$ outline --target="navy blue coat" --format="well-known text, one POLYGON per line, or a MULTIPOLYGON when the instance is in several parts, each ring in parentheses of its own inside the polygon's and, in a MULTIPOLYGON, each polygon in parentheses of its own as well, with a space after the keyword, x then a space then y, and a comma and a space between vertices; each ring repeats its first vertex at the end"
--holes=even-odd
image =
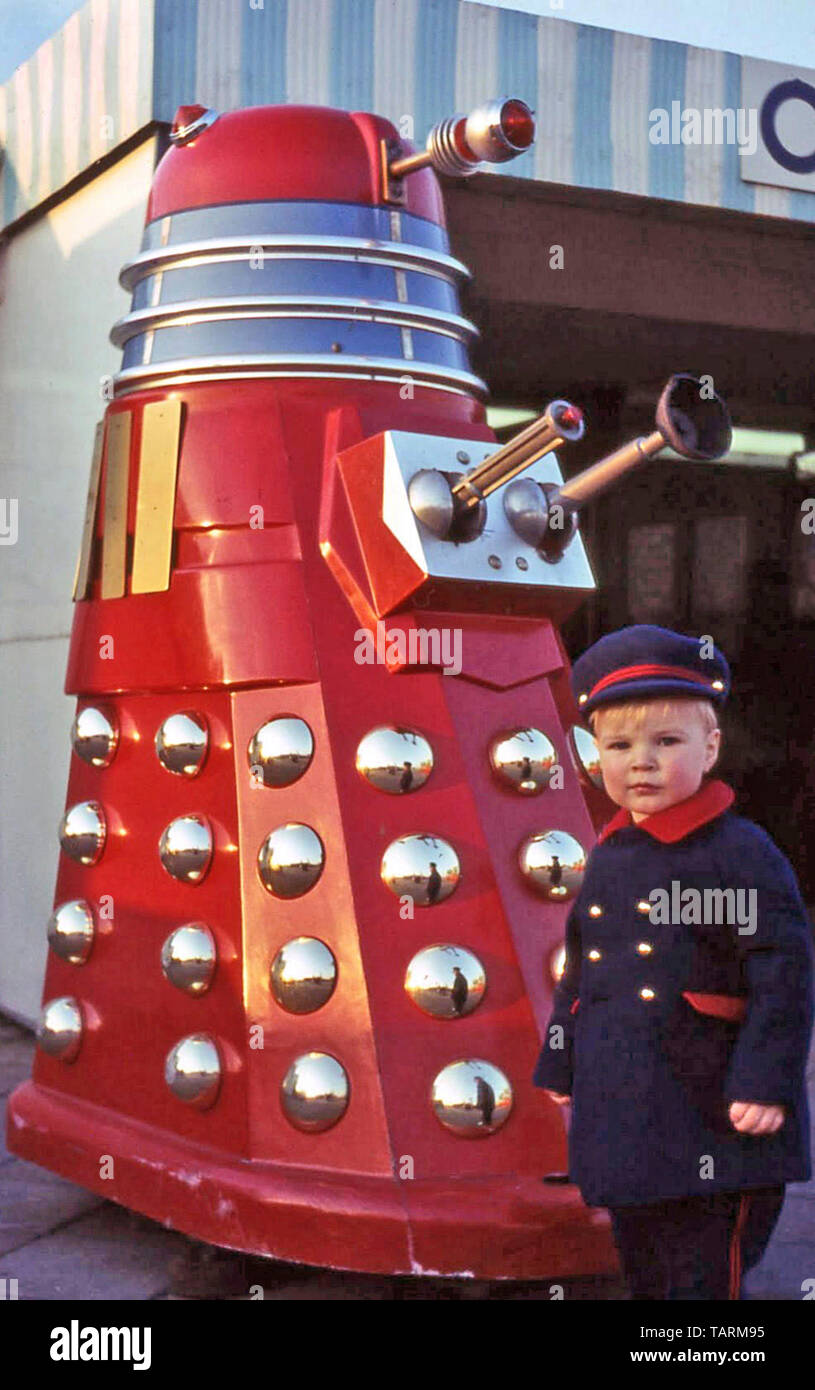
POLYGON ((566 962, 533 1078, 534 1084, 572 1096, 569 1173, 588 1205, 620 1206, 808 1179, 811 1175, 805 1070, 813 1018, 813 933, 791 864, 761 827, 729 810, 734 792, 721 781, 710 781, 686 801, 635 824, 624 809, 605 827, 589 857, 583 883, 566 922, 566 962), (742 889, 742 917, 755 906, 755 932, 740 932, 732 911, 716 911, 712 896, 699 924, 691 895, 686 895, 678 920, 655 924, 650 893, 656 888, 679 894, 688 889, 742 889), (775 1134, 756 1136, 734 1130, 727 1113, 733 1100, 786 1106, 786 1118, 775 1134), (684 997, 687 992, 706 1010, 721 1006, 722 995, 745 1013, 741 1023, 700 1011, 684 997))

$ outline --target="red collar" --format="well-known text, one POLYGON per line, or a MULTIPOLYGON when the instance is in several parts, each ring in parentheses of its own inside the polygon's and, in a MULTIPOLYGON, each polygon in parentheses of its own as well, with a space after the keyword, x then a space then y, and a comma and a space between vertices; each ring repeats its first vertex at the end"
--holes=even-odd
MULTIPOLYGON (((691 797, 646 817, 635 827, 646 831, 663 843, 674 843, 720 814, 735 802, 735 793, 729 785, 717 778, 702 785, 691 797)), ((610 822, 604 826, 598 836, 598 843, 602 843, 618 830, 635 824, 628 809, 621 807, 610 822)))

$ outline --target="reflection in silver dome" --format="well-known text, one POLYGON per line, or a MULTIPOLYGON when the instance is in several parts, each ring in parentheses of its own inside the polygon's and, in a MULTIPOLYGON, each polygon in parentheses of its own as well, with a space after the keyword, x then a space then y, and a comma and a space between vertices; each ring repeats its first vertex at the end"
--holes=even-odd
POLYGON ((205 1034, 192 1034, 181 1039, 170 1051, 165 1062, 165 1082, 175 1097, 185 1103, 202 1110, 209 1108, 217 1097, 221 1081, 221 1063, 217 1047, 213 1039, 205 1034))
POLYGON ((285 716, 271 719, 257 729, 247 747, 247 760, 253 776, 264 786, 272 788, 287 786, 299 779, 307 770, 313 757, 314 741, 311 730, 306 722, 299 717, 285 716))
POLYGON ((328 1129, 341 1118, 348 1106, 350 1089, 346 1071, 337 1059, 329 1054, 313 1051, 301 1055, 292 1062, 281 1085, 281 1103, 286 1116, 294 1127, 302 1131, 317 1132, 328 1129))
POLYGON ((455 851, 449 843, 433 835, 416 833, 395 839, 385 851, 381 863, 381 878, 386 885, 397 897, 410 896, 417 907, 431 906, 449 897, 456 887, 460 877, 460 864, 455 851))
POLYGON ((467 1058, 456 1061, 443 1068, 434 1079, 431 1094, 431 1102, 434 1112, 444 1127, 460 1137, 477 1138, 491 1134, 503 1126, 511 1113, 513 1102, 512 1088, 507 1077, 498 1067, 482 1059, 467 1058))
POLYGON ((78 1054, 81 1044, 83 1027, 81 1010, 77 1000, 67 995, 47 1002, 42 1009, 36 1033, 37 1043, 43 1051, 67 1063, 74 1061, 78 1054))
POLYGON ((188 777, 196 776, 205 761, 208 745, 208 727, 204 717, 194 712, 179 712, 168 716, 162 723, 155 736, 155 747, 157 756, 162 766, 172 773, 188 777))
POLYGON ((604 785, 602 775, 598 746, 592 734, 586 728, 576 725, 571 728, 570 740, 576 764, 580 773, 598 788, 603 789, 604 785))
POLYGON ((96 801, 86 801, 75 804, 66 811, 60 823, 59 838, 62 851, 76 862, 86 866, 96 863, 100 858, 104 848, 106 835, 106 823, 102 806, 96 801))
POLYGON ((179 989, 194 996, 202 994, 209 988, 215 971, 217 956, 215 939, 209 928, 203 922, 192 922, 175 929, 166 939, 161 949, 161 964, 163 972, 168 981, 179 989))
POLYGON ((301 936, 287 941, 277 952, 271 966, 270 985, 273 996, 281 1007, 293 1014, 305 1014, 313 1012, 323 1006, 334 992, 337 976, 337 965, 333 954, 323 942, 313 937, 301 936))
POLYGON ((119 738, 119 732, 114 717, 105 710, 92 706, 87 706, 76 713, 71 732, 71 739, 74 752, 87 763, 95 767, 104 767, 109 765, 115 755, 119 738))
POLYGON ((405 990, 416 1005, 426 1013, 438 1018, 455 1019, 471 1013, 482 1000, 486 987, 486 977, 483 965, 473 953, 462 947, 449 944, 439 944, 424 948, 415 955, 408 966, 405 978, 405 990))
POLYGON ((73 900, 64 903, 55 909, 48 923, 47 934, 50 947, 56 955, 74 965, 84 964, 90 956, 94 940, 94 921, 90 905, 85 900, 73 900))
POLYGON ((192 814, 175 819, 164 829, 159 844, 159 854, 162 865, 171 875, 181 881, 195 884, 203 879, 209 866, 212 855, 212 835, 208 821, 202 816, 192 814))
POLYGON ((520 847, 519 856, 521 871, 530 887, 552 901, 563 901, 573 898, 581 886, 586 865, 586 854, 579 842, 565 831, 550 830, 529 836, 520 847))
POLYGON ((403 727, 381 726, 373 729, 361 739, 357 750, 356 767, 361 776, 379 790, 397 795, 415 791, 423 786, 433 769, 433 754, 430 744, 421 734, 403 727))
POLYGON ((489 762, 494 775, 502 784, 523 795, 536 795, 543 791, 548 785, 553 768, 557 765, 557 757, 555 749, 548 737, 536 728, 527 727, 506 731, 493 737, 489 747, 489 762))
POLYGON ((310 890, 321 876, 325 859, 324 847, 320 838, 312 828, 301 823, 291 822, 276 828, 266 837, 258 853, 258 872, 264 887, 275 897, 289 899, 301 896, 310 890))

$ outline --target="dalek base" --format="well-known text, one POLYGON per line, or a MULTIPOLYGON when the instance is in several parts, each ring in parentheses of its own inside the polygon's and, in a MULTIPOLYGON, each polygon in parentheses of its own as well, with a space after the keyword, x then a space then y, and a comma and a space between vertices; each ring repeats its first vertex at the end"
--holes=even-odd
POLYGON ((619 1274, 608 1213, 584 1205, 574 1185, 549 1186, 531 1175, 406 1181, 272 1163, 246 1162, 156 1131, 150 1127, 28 1082, 16 1090, 8 1107, 8 1148, 15 1153, 167 1227, 221 1247, 273 1259, 359 1273, 421 1275, 502 1280, 550 1279, 554 1281, 619 1274), (111 1160, 112 1179, 100 1176, 100 1153, 111 1160))

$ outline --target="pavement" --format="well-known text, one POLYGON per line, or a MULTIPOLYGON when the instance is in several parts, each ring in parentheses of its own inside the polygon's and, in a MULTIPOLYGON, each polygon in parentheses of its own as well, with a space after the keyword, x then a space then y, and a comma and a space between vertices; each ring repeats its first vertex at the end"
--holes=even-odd
MULTIPOLYGON (((248 1300, 260 1298, 287 1301, 439 1299, 550 1300, 549 1282, 485 1281, 354 1274, 271 1260, 226 1251, 198 1242, 102 1198, 8 1152, 5 1146, 5 1107, 10 1091, 30 1076, 35 1045, 33 1033, 0 1016, 0 1297, 33 1300, 248 1300)), ((788 1186, 784 1208, 762 1262, 744 1278, 745 1296, 752 1300, 802 1300, 804 1281, 815 1279, 815 1180, 788 1186)), ((567 1299, 621 1301, 628 1296, 617 1279, 572 1280, 563 1290, 567 1299)), ((815 1156, 815 1034, 807 1071, 815 1156)))

